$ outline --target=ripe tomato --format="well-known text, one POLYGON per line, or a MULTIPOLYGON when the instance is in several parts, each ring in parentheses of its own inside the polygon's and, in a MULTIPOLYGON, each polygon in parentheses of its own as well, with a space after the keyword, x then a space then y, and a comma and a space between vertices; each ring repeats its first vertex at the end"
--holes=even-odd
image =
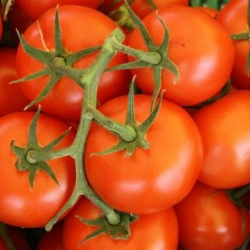
POLYGON ((134 0, 130 5, 134 13, 141 19, 142 19, 150 13, 154 11, 156 7, 156 9, 159 9, 165 7, 166 5, 173 4, 188 6, 189 2, 189 0, 153 0, 152 3, 154 4, 155 8, 152 7, 149 2, 151 2, 147 0, 134 0))
POLYGON ((208 185, 220 188, 232 188, 241 186, 250 183, 250 178, 249 174, 250 170, 250 156, 248 153, 250 149, 250 118, 249 114, 250 110, 250 90, 238 90, 205 107, 201 108, 193 117, 198 127, 202 137, 204 149, 204 159, 202 169, 198 179, 208 185))
POLYGON ((10 84, 10 82, 17 79, 16 64, 15 66, 16 56, 16 50, 12 48, 1 48, 0 51, 0 117, 10 113, 22 111, 29 102, 28 98, 24 94, 19 84, 10 84))
MULTIPOLYGON (((230 34, 237 34, 241 33, 248 32, 249 29, 248 24, 248 6, 249 0, 243 0, 239 1, 235 0, 231 0, 230 2, 226 4, 224 8, 217 14, 216 20, 222 24, 226 28, 230 34)), ((249 38, 241 40, 234 40, 235 54, 235 60, 231 76, 232 85, 238 89, 246 89, 244 88, 250 89, 250 80, 249 73, 246 72, 246 68, 247 60, 249 52, 249 38)))
MULTIPOLYGON (((229 35, 225 28, 218 22, 205 13, 192 7, 177 5, 170 5, 163 8, 159 9, 158 14, 166 25, 169 31, 170 40, 169 41, 169 50, 163 56, 168 56, 172 60, 179 70, 179 78, 174 83, 175 77, 169 70, 163 69, 161 79, 161 90, 165 89, 164 98, 168 99, 182 106, 195 105, 210 98, 221 89, 228 80, 230 76, 234 59, 234 47, 229 35), (188 19, 188 26, 186 24, 188 19)), ((155 86, 153 75, 153 71, 151 67, 145 67, 131 70, 132 74, 136 76, 136 84, 142 91, 148 94, 152 94, 155 86)), ((156 45, 159 47, 163 40, 164 32, 163 26, 156 16, 156 12, 153 12, 143 19, 144 24, 156 45)), ((129 40, 128 45, 134 48, 147 51, 148 49, 137 27, 131 35, 129 40)), ((130 56, 128 60, 135 61, 134 57, 130 56)))
MULTIPOLYGON (((185 197, 192 188, 198 177, 202 163, 203 157, 202 144, 198 129, 190 116, 180 106, 163 99, 159 113, 151 126, 145 136, 150 145, 150 149, 137 148, 132 156, 126 158, 124 150, 102 156, 93 154, 115 146, 117 142, 117 137, 100 126, 93 124, 90 130, 86 144, 85 159, 85 168, 87 177, 90 184, 99 196, 107 203, 111 206, 120 211, 139 214, 146 213, 150 213, 163 210, 175 204, 185 197)), ((123 123, 125 119, 127 110, 127 96, 122 96, 111 100, 100 107, 100 111, 106 116, 123 123)), ((136 120, 139 125, 149 116, 152 96, 144 95, 135 95, 135 110, 136 120)))
POLYGON ((155 249, 160 250, 176 250, 178 243, 178 225, 176 216, 173 208, 170 208, 161 212, 145 215, 140 215, 139 219, 130 224, 131 228, 131 235, 128 240, 114 240, 107 234, 103 234, 84 242, 80 246, 79 244, 85 237, 97 229, 97 227, 89 226, 80 221, 76 216, 80 216, 85 219, 95 219, 103 215, 99 209, 84 197, 64 219, 63 232, 63 242, 66 250, 81 250, 86 249, 91 250, 102 249, 105 245, 105 250, 117 250, 115 249, 124 250, 136 250, 140 249, 147 250, 155 249))
MULTIPOLYGON (((79 6, 64 6, 59 7, 59 15, 63 44, 66 50, 72 53, 94 46, 102 45, 104 41, 113 30, 118 27, 116 23, 106 16, 96 10, 79 6)), ((43 111, 49 114, 63 119, 76 121, 80 119, 81 105, 83 98, 83 89, 78 85, 69 77, 62 77, 60 81, 56 84, 48 96, 43 99, 40 103, 43 111)), ((50 26, 54 23, 55 15, 55 8, 48 11, 35 22, 25 31, 24 36, 28 43, 37 48, 46 51, 53 51, 55 47, 54 40, 54 30, 50 26)), ((113 71, 105 72, 101 78, 97 97, 100 104, 114 97, 127 93, 131 77, 130 72, 125 70, 113 71)), ((17 53, 17 71, 20 78, 43 69, 46 65, 26 54, 20 44, 17 53)), ((44 88, 49 80, 48 75, 37 79, 20 83, 24 92, 30 100, 34 100, 44 88)), ((91 65, 96 58, 98 51, 77 61, 74 65, 75 68, 85 68, 91 65)), ((127 55, 118 52, 111 62, 109 66, 113 66, 127 61, 127 55)))
MULTIPOLYGON (((73 159, 69 156, 47 161, 57 178, 59 185, 44 171, 36 171, 33 189, 29 182, 29 171, 19 171, 15 166, 18 157, 13 152, 10 145, 12 140, 15 140, 15 145, 22 147, 27 147, 28 132, 31 121, 34 116, 34 112, 20 112, 10 114, 0 118, 0 138, 1 142, 0 149, 0 181, 1 185, 0 194, 0 221, 10 225, 21 227, 44 227, 47 222, 58 212, 68 199, 72 192, 75 184, 75 167, 73 159)), ((46 146, 69 128, 68 123, 40 113, 36 130, 38 143, 42 147, 46 146)), ((55 148, 56 149, 67 147, 71 144, 75 136, 75 131, 72 129, 67 135, 55 148)))
POLYGON ((55 224, 51 230, 52 231, 45 232, 43 236, 39 239, 36 250, 43 250, 47 249, 56 250, 65 250, 63 243, 63 238, 62 234, 63 228, 63 221, 61 221, 56 224, 55 224))
POLYGON ((211 16, 211 17, 216 18, 217 14, 218 16, 219 10, 209 7, 205 6, 195 6, 197 7, 193 7, 204 12, 211 16))
POLYGON ((91 8, 96 9, 100 6, 103 0, 46 0, 40 1, 32 0, 26 1, 20 0, 16 0, 15 3, 24 12, 26 16, 33 20, 37 19, 44 13, 48 10, 58 5, 62 6, 63 5, 70 5, 68 4, 83 6, 91 8))
POLYGON ((249 235, 250 229, 250 219, 247 210, 240 208, 233 204, 225 192, 225 191, 197 182, 191 192, 179 203, 174 208, 177 215, 179 226, 179 242, 185 249, 200 250, 209 250, 213 249, 220 250, 233 250, 242 245, 249 235))

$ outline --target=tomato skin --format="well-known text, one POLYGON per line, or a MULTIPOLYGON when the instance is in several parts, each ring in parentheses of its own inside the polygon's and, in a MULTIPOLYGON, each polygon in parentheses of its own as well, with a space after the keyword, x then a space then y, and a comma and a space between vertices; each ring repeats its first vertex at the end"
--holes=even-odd
POLYGON ((176 216, 173 208, 170 208, 161 212, 145 215, 140 215, 138 220, 130 224, 131 234, 130 238, 127 240, 115 240, 106 234, 100 235, 83 243, 82 245, 78 245, 84 238, 92 232, 97 229, 97 227, 93 227, 82 223, 75 215, 78 215, 85 219, 94 219, 102 216, 101 210, 84 197, 79 202, 70 213, 66 217, 64 220, 63 231, 63 242, 66 250, 81 250, 86 249, 91 250, 102 249, 104 245, 106 250, 113 250, 117 249, 122 250, 136 250, 140 249, 147 250, 155 249, 160 250, 176 250, 178 243, 178 225, 176 216))
POLYGON ((195 6, 197 7, 193 7, 204 12, 211 16, 212 18, 216 18, 217 14, 218 16, 219 10, 209 7, 203 6, 195 6))
MULTIPOLYGON (((17 158, 10 146, 11 141, 15 139, 15 145, 21 147, 25 147, 27 143, 29 126, 35 112, 21 112, 10 114, 0 118, 0 138, 1 142, 0 149, 0 180, 1 184, 0 195, 0 221, 13 226, 33 228, 36 227, 44 227, 47 222, 52 218, 67 201, 73 190, 75 183, 75 165, 73 159, 69 156, 47 161, 56 176, 60 186, 50 177, 42 171, 37 171, 34 182, 34 186, 32 189, 29 182, 29 171, 20 171, 16 169, 15 164, 17 158)), ((44 146, 48 144, 68 129, 69 125, 61 120, 42 114, 40 114, 37 126, 37 139, 40 145, 44 146)), ((67 135, 55 148, 56 149, 67 147, 72 143, 76 133, 73 128, 67 135)))
MULTIPOLYGON (((192 7, 177 5, 170 5, 158 10, 158 14, 162 19, 168 28, 170 37, 169 51, 168 52, 170 59, 175 63, 179 70, 179 79, 174 83, 174 75, 168 70, 162 70, 162 79, 161 90, 165 90, 163 97, 176 103, 182 106, 188 106, 197 104, 210 98, 222 88, 228 80, 230 76, 234 59, 234 49, 233 44, 227 31, 222 25, 205 13, 192 7), (189 20, 189 25, 186 27, 186 20, 189 20)), ((149 66, 148 68, 136 69, 131 70, 132 74, 136 76, 136 84, 141 90, 147 94, 152 94, 154 89, 153 69, 149 66)), ((162 42, 163 38, 163 29, 162 25, 156 16, 156 12, 152 12, 142 20, 152 38, 159 47, 162 42)), ((131 35, 129 41, 128 45, 134 48, 147 51, 146 46, 138 29, 136 28, 131 35)), ((136 59, 130 56, 128 60, 132 61, 136 59)))
POLYGON ((249 235, 250 225, 249 215, 246 209, 241 209, 231 202, 225 191, 209 186, 198 181, 191 192, 179 203, 174 208, 177 215, 179 226, 179 242, 185 249, 200 250, 209 250, 213 249, 220 250, 233 250, 242 245, 249 235), (245 222, 241 222, 243 218, 245 222), (245 223, 243 228, 243 223, 245 223))
MULTIPOLYGON (((134 0, 130 5, 131 8, 136 15, 141 19, 142 19, 155 10, 150 6, 150 5, 147 0, 134 0)), ((188 0, 154 0, 152 1, 157 9, 159 9, 165 7, 166 5, 173 4, 188 6, 189 2, 188 0)))
POLYGON ((17 75, 15 63, 16 55, 16 50, 13 48, 1 48, 0 51, 0 117, 14 112, 22 111, 29 102, 27 98, 24 94, 20 86, 20 84, 12 84, 11 86, 10 82, 15 80, 17 79, 17 75))
POLYGON ((199 129, 203 141, 204 151, 204 160, 200 175, 199 180, 209 185, 219 188, 233 188, 245 185, 250 183, 250 178, 249 174, 250 168, 250 157, 248 153, 250 149, 250 126, 249 128, 250 119, 249 115, 250 109, 250 90, 238 90, 222 98, 214 103, 199 110, 193 117, 199 129))
POLYGON ((45 232, 43 236, 39 239, 36 250, 43 250, 47 249, 59 250, 65 250, 63 243, 63 239, 62 235, 63 229, 63 220, 55 224, 51 230, 52 231, 45 232))
MULTIPOLYGON (((113 30, 118 27, 116 23, 102 13, 90 8, 78 6, 68 6, 64 5, 59 8, 59 15, 63 44, 66 50, 72 52, 76 52, 94 46, 102 45, 104 41, 113 30), (86 32, 78 32, 78 28, 83 30, 86 32), (99 27, 98 31, 95 27, 99 27), (69 18, 72 21, 68 22, 69 18)), ((71 79, 65 76, 57 83, 47 97, 46 97, 39 103, 43 111, 53 116, 70 121, 79 121, 81 110, 81 106, 83 99, 84 90, 71 79)), ((54 23, 55 13, 55 9, 50 9, 28 28, 24 34, 25 39, 33 46, 42 50, 54 50, 54 31, 50 25, 54 23), (43 35, 41 40, 41 32, 43 35)), ((97 96, 99 105, 117 96, 127 93, 131 78, 130 72, 125 70, 111 71, 103 73, 100 82, 97 96)), ((17 52, 17 68, 18 76, 21 78, 45 68, 43 64, 25 53, 20 45, 17 52)), ((37 79, 21 83, 22 89, 29 100, 34 100, 46 85, 49 79, 49 75, 37 79)), ((91 65, 96 58, 98 51, 77 61, 73 67, 78 68, 85 68, 91 65)), ((119 64, 127 62, 127 55, 118 52, 115 57, 110 62, 109 66, 113 66, 119 64)))
POLYGON ((63 5, 70 5, 68 4, 75 5, 84 6, 89 8, 98 9, 98 8, 101 4, 103 0, 46 0, 40 1, 32 0, 26 1, 20 0, 16 0, 15 2, 18 6, 25 14, 28 17, 32 20, 36 20, 44 13, 48 10, 57 6, 58 5, 62 6, 63 5))
MULTIPOLYGON (((217 14, 216 20, 222 24, 226 28, 230 34, 239 34, 248 31, 248 23, 247 16, 248 0, 243 0, 239 1, 235 0, 231 0, 231 1, 227 3, 223 9, 217 14)), ((248 74, 246 74, 246 67, 247 59, 249 51, 249 40, 234 40, 235 54, 235 60, 231 76, 231 81, 233 86, 238 89, 250 89, 250 78, 248 74)))
MULTIPOLYGON (((155 212, 166 209, 181 200, 192 188, 198 177, 202 163, 203 157, 202 142, 198 131, 191 117, 180 107, 164 99, 160 110, 156 119, 147 132, 145 136, 150 144, 150 148, 146 150, 141 148, 137 148, 132 156, 128 157, 125 156, 125 151, 121 151, 103 156, 93 155, 93 153, 99 152, 112 147, 117 143, 117 137, 101 127, 95 124, 91 127, 86 144, 85 157, 85 168, 88 181, 98 195, 108 204, 118 210, 130 213, 142 214, 155 212)), ((123 96, 114 99, 101 106, 100 110, 104 115, 114 119, 124 124, 127 108, 127 96, 123 96)), ((142 123, 149 115, 152 96, 143 95, 135 95, 135 113, 137 122, 142 123)))

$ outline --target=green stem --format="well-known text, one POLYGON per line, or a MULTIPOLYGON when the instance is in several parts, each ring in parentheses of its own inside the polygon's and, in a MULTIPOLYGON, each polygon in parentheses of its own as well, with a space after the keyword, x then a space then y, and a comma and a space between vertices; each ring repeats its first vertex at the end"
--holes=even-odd
POLYGON ((81 84, 81 78, 85 71, 84 69, 80 69, 74 68, 70 66, 67 66, 64 58, 62 57, 54 57, 53 60, 52 64, 53 68, 56 72, 61 74, 66 75, 74 79, 79 86, 80 84, 83 89, 85 85, 81 84))
POLYGON ((250 190, 250 184, 249 184, 247 185, 246 185, 240 188, 234 189, 231 194, 231 198, 235 201, 239 200, 245 196, 250 190))
POLYGON ((99 124, 108 129, 109 131, 114 133, 115 134, 120 136, 121 138, 122 139, 127 142, 131 142, 135 140, 137 136, 137 134, 134 128, 130 126, 126 125, 120 123, 115 120, 109 118, 104 115, 96 109, 91 107, 88 107, 88 112, 92 114, 94 119, 99 124))
POLYGON ((248 31, 241 33, 237 34, 233 34, 231 35, 231 39, 236 40, 249 40, 250 36, 249 33, 249 29, 248 31))
POLYGON ((80 121, 76 136, 72 146, 74 154, 72 157, 75 158, 76 170, 76 181, 74 190, 70 197, 68 201, 58 213, 52 219, 46 226, 46 230, 50 230, 59 218, 71 207, 76 203, 81 194, 85 196, 101 209, 106 216, 110 224, 117 225, 120 221, 120 214, 111 207, 106 204, 100 198, 93 190, 89 185, 86 176, 84 169, 84 154, 86 141, 93 117, 93 115, 87 111, 91 107, 96 108, 97 98, 97 91, 100 78, 107 66, 110 61, 116 53, 115 49, 111 46, 110 40, 119 39, 117 40, 122 41, 124 37, 121 30, 117 29, 111 34, 105 42, 103 46, 99 55, 93 64, 86 70, 81 79, 85 87, 84 96, 84 100, 82 104, 82 109, 80 121))
POLYGON ((8 250, 16 250, 16 248, 13 241, 10 237, 8 232, 8 228, 7 228, 6 224, 5 224, 1 222, 0 223, 0 238, 3 239, 8 248, 8 250))
POLYGON ((162 58, 160 54, 156 51, 151 52, 149 51, 145 51, 131 48, 131 47, 124 45, 115 41, 114 41, 113 45, 115 49, 127 54, 129 54, 135 57, 140 60, 151 63, 152 64, 157 65, 161 62, 162 58))

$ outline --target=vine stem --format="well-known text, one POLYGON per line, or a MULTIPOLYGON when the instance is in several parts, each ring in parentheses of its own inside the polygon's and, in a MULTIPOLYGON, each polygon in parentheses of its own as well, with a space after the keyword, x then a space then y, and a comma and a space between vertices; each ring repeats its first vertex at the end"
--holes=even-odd
POLYGON ((84 100, 82 104, 80 123, 73 143, 70 148, 66 149, 65 153, 70 151, 71 155, 75 160, 76 168, 76 181, 74 189, 68 201, 56 215, 49 221, 45 227, 45 229, 49 231, 62 215, 66 213, 68 209, 72 207, 77 201, 81 195, 84 195, 102 210, 110 224, 115 225, 120 222, 120 213, 116 211, 102 200, 93 190, 89 185, 87 181, 84 169, 84 154, 87 136, 94 116, 88 112, 90 106, 91 107, 96 108, 97 100, 97 91, 100 78, 110 61, 117 52, 112 46, 112 40, 117 40, 121 43, 124 39, 124 35, 120 29, 115 29, 112 33, 105 41, 99 55, 95 61, 83 75, 81 79, 85 87, 84 90, 84 100))

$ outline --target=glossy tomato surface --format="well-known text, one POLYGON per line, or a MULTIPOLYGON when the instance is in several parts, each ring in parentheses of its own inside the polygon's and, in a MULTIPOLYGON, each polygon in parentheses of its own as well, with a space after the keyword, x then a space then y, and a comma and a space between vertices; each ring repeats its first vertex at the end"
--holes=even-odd
POLYGON ((63 242, 66 250, 86 250, 84 249, 92 250, 101 249, 104 247, 105 250, 139 250, 137 249, 150 250, 154 249, 161 250, 176 250, 178 243, 178 224, 175 212, 172 208, 157 213, 146 215, 141 215, 138 220, 130 224, 130 232, 131 236, 126 240, 113 239, 107 234, 103 234, 86 241, 80 244, 84 238, 94 231, 98 229, 98 227, 86 225, 77 218, 77 216, 90 220, 95 219, 102 216, 102 211, 85 198, 83 198, 64 220, 63 231, 63 242))
POLYGON ((250 90, 238 90, 199 110, 194 116, 194 120, 198 127, 202 137, 204 149, 204 160, 200 175, 199 180, 209 185, 220 188, 233 188, 245 185, 250 183, 250 178, 249 174, 250 168, 250 157, 249 153, 250 147, 250 118, 249 114, 250 110, 250 90))
MULTIPOLYGON (((243 0, 239 1, 235 0, 231 0, 230 2, 226 4, 224 8, 217 14, 216 20, 222 24, 228 31, 232 35, 245 33, 249 32, 248 17, 247 10, 248 12, 248 6, 249 0, 243 0)), ((231 76, 232 84, 235 88, 240 89, 246 89, 244 88, 250 89, 250 81, 249 72, 247 72, 247 63, 249 51, 249 40, 247 36, 245 39, 236 40, 234 41, 235 53, 235 60, 231 76)))
MULTIPOLYGON (((174 74, 166 69, 162 69, 161 82, 161 90, 166 90, 162 96, 167 99, 172 101, 182 106, 194 105, 206 100, 211 97, 219 91, 229 79, 233 65, 234 59, 234 50, 233 43, 226 29, 218 22, 205 13, 192 7, 177 5, 169 5, 158 10, 157 14, 153 12, 143 19, 144 24, 155 44, 160 46, 163 40, 164 34, 164 27, 158 19, 157 15, 161 18, 169 32, 169 49, 160 56, 165 57, 169 56, 178 69, 180 78, 176 79, 174 74)), ((142 91, 148 94, 152 94, 154 89, 155 84, 153 74, 153 70, 150 66, 131 70, 133 75, 136 75, 136 84, 142 91)), ((136 28, 131 35, 129 41, 128 45, 134 48, 146 51, 148 50, 139 30, 136 28)), ((134 62, 135 58, 131 56, 129 60, 134 62)))
POLYGON ((32 0, 26 1, 20 0, 16 0, 15 3, 25 14, 28 17, 33 20, 37 20, 43 13, 52 8, 57 6, 58 5, 70 5, 68 4, 75 5, 84 6, 90 8, 96 9, 101 5, 102 1, 103 0, 46 0, 40 1, 32 0))
MULTIPOLYGON (((73 5, 69 6, 64 5, 59 7, 59 16, 63 46, 67 52, 72 53, 95 46, 101 46, 106 38, 114 29, 118 27, 115 22, 103 14, 93 9, 85 7, 73 5)), ((65 76, 57 83, 49 94, 39 103, 43 111, 51 115, 67 120, 74 121, 78 121, 80 117, 81 107, 84 92, 83 89, 70 78, 65 76)), ((36 48, 46 51, 54 51, 55 46, 54 31, 55 8, 48 11, 43 15, 26 30, 24 34, 26 41, 36 48)), ((110 71, 103 74, 100 80, 97 96, 98 104, 102 104, 108 100, 120 95, 127 93, 131 77, 130 73, 126 70, 122 71, 110 71)), ((44 68, 44 64, 28 55, 20 44, 17 54, 17 67, 18 77, 21 78, 36 72, 44 68)), ((37 79, 28 81, 21 83, 22 89, 29 99, 33 101, 45 87, 49 80, 49 76, 45 76, 37 79)), ((97 52, 80 59, 72 67, 85 69, 93 63, 98 53, 97 52)), ((108 66, 113 66, 122 63, 127 62, 126 54, 118 53, 112 60, 108 66)))
POLYGON ((150 1, 145 0, 134 0, 130 5, 131 8, 136 15, 141 19, 142 19, 149 14, 157 9, 162 8, 169 4, 174 4, 188 6, 189 2, 188 0, 157 0, 151 1, 153 3, 153 7, 150 3, 150 1))
MULTIPOLYGON (((197 179, 201 169, 203 157, 202 141, 198 130, 192 118, 181 107, 163 99, 160 110, 155 120, 144 136, 150 145, 148 149, 144 149, 140 147, 136 148, 132 156, 126 156, 124 150, 115 153, 111 153, 104 155, 95 155, 97 153, 110 148, 116 145, 118 139, 115 135, 98 125, 93 124, 88 135, 85 154, 85 168, 87 177, 90 184, 100 197, 111 206, 118 210, 133 213, 144 214, 163 210, 175 204, 185 197, 192 188, 197 179)), ((127 96, 123 96, 111 100, 100 107, 100 111, 106 116, 116 120, 121 123, 124 123, 127 110, 127 96)), ((150 112, 152 96, 142 95, 135 95, 135 115, 137 124, 140 124, 148 118, 150 112)))
MULTIPOLYGON (((1 142, 0 149, 0 181, 1 185, 0 194, 0 221, 10 225, 21 227, 43 227, 61 208, 65 204, 72 192, 75 184, 75 167, 73 159, 69 156, 56 159, 47 160, 48 165, 50 166, 56 177, 59 184, 56 183, 48 174, 41 170, 36 172, 34 182, 33 188, 29 181, 29 171, 24 169, 21 171, 17 169, 15 165, 17 161, 17 155, 13 153, 12 149, 10 145, 13 140, 15 145, 26 149, 28 141, 28 133, 31 121, 34 116, 34 112, 20 112, 10 114, 0 118, 0 138, 1 142)), ((36 130, 38 143, 42 147, 47 145, 67 130, 69 127, 68 123, 40 113, 36 130)), ((54 149, 64 148, 72 144, 76 132, 72 129, 67 135, 54 149)))

